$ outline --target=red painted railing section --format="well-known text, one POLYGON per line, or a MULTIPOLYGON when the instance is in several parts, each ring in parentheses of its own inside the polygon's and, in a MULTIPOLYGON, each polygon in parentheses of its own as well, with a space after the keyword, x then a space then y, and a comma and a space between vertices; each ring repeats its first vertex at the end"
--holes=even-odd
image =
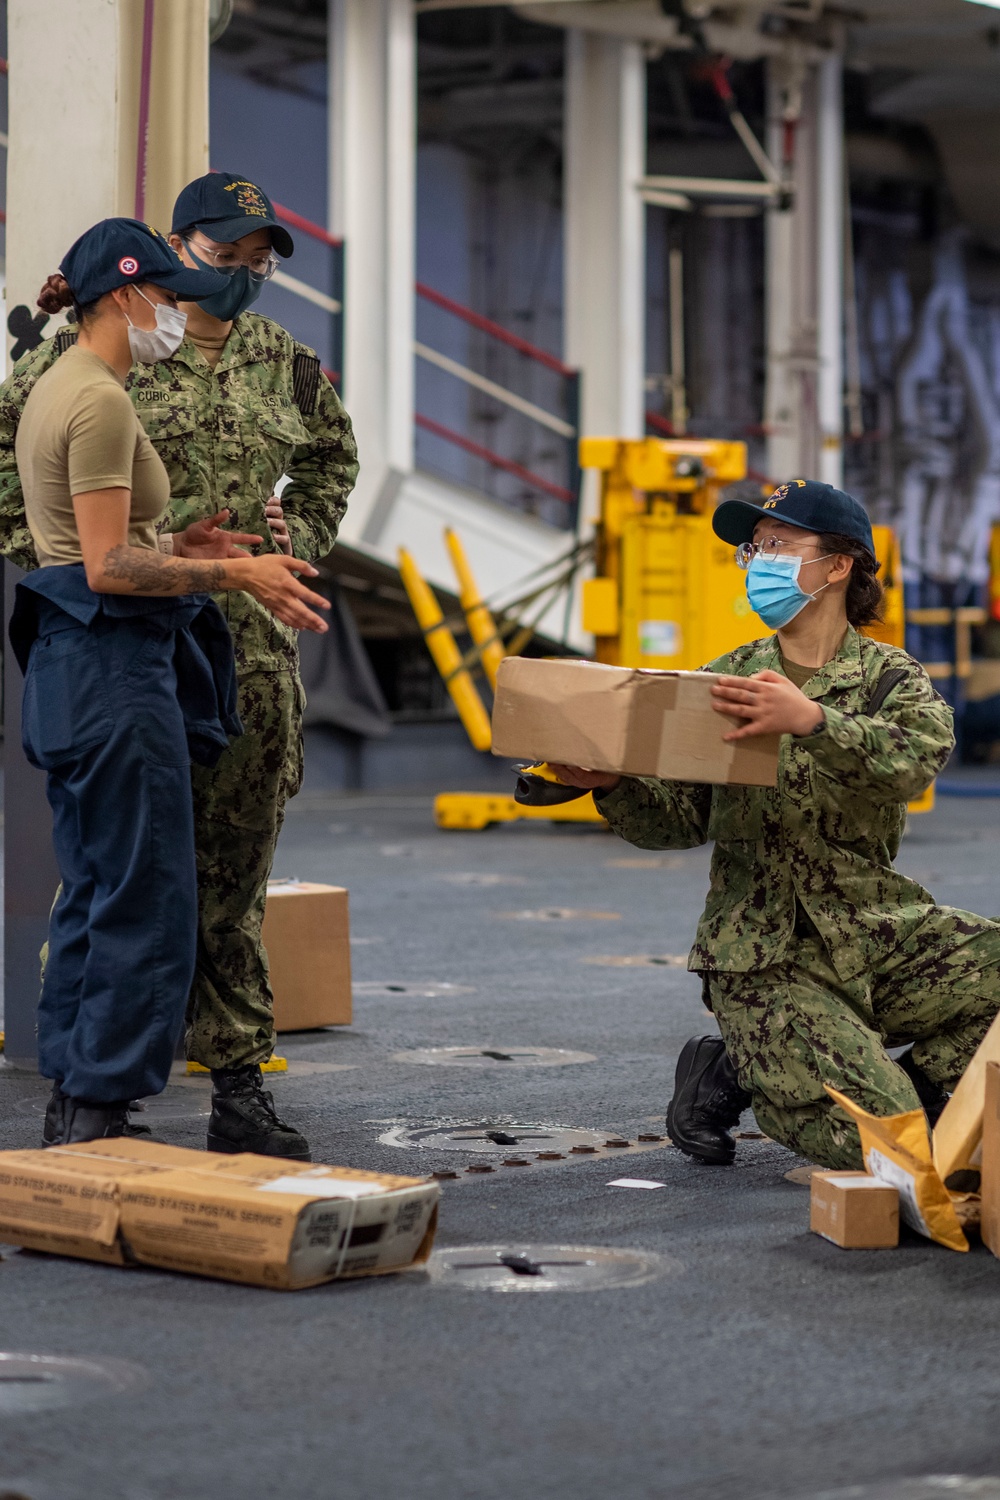
POLYGON ((518 478, 528 485, 538 489, 555 499, 567 504, 574 504, 576 497, 573 492, 555 484, 536 474, 514 461, 506 459, 487 448, 424 415, 417 413, 414 420, 417 426, 428 431, 474 456, 518 478))
POLYGON ((471 326, 487 334, 557 373, 565 376, 572 375, 573 371, 552 355, 506 329, 501 325, 479 314, 419 281, 415 283, 418 296, 453 314, 471 326))
POLYGON ((419 365, 417 430, 438 441, 418 442, 418 463, 485 492, 505 507, 527 512, 561 529, 574 526, 579 488, 579 375, 553 354, 424 282, 418 281, 417 353, 419 365), (470 465, 456 461, 442 443, 476 461, 470 465))
POLYGON ((343 249, 344 240, 334 236, 324 228, 294 211, 272 200, 272 205, 278 218, 293 227, 334 249, 343 249))

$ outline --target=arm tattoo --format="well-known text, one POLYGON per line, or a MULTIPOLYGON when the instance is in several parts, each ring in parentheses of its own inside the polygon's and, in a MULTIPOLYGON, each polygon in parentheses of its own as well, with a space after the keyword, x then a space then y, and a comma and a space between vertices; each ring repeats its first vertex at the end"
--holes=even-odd
POLYGON ((108 552, 104 560, 104 571, 107 577, 124 581, 130 584, 133 592, 140 594, 166 595, 174 593, 201 593, 217 591, 221 586, 226 575, 222 562, 196 562, 168 559, 157 551, 121 545, 108 552))

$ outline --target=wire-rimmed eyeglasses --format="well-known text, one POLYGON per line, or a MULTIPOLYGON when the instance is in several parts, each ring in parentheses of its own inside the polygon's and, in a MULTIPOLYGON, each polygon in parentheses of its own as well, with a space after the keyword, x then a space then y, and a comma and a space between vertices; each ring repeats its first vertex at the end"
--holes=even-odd
POLYGON ((790 539, 772 537, 763 538, 760 542, 744 542, 737 547, 734 555, 737 565, 744 570, 749 569, 751 563, 756 556, 773 559, 781 556, 781 548, 792 544, 790 539))
POLYGON ((231 275, 245 266, 254 280, 265 281, 272 277, 279 264, 277 256, 271 251, 256 252, 246 259, 242 258, 234 248, 213 249, 206 245, 188 240, 189 247, 199 255, 208 258, 216 270, 222 274, 231 275))

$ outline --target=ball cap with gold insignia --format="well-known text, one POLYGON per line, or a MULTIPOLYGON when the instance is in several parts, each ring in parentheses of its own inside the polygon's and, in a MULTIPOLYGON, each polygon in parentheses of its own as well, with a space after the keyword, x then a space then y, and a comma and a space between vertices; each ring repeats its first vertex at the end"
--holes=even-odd
POLYGON ((228 287, 228 277, 210 270, 195 270, 186 266, 165 238, 150 226, 137 220, 118 217, 102 220, 80 236, 63 258, 60 269, 78 305, 85 306, 94 302, 109 291, 128 284, 153 284, 174 292, 184 301, 201 301, 228 287))
POLYGON ((830 533, 846 536, 859 542, 875 557, 875 548, 870 520, 862 504, 848 493, 828 483, 798 479, 779 485, 765 502, 757 504, 741 499, 725 500, 717 507, 712 516, 713 530, 721 539, 736 546, 753 540, 754 530, 760 521, 770 519, 813 533, 830 533))
POLYGON ((197 227, 210 239, 223 244, 229 244, 262 228, 270 229, 272 249, 284 259, 293 255, 294 245, 291 235, 279 224, 271 201, 260 187, 245 177, 226 172, 212 172, 191 182, 181 191, 174 205, 172 232, 182 235, 197 227))

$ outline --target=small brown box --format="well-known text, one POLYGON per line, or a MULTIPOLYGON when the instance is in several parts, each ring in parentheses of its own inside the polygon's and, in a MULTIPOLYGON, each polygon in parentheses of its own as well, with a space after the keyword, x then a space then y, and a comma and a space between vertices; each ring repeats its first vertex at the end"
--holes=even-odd
POLYGON ((348 900, 347 889, 308 882, 274 881, 269 881, 262 939, 268 956, 274 1000, 275 1027, 279 1033, 352 1023, 352 1003, 348 900))
POLYGON ((879 1181, 868 1173, 843 1171, 814 1173, 811 1179, 810 1229, 843 1248, 870 1249, 897 1247, 899 1238, 899 1197, 897 1189, 879 1181))

